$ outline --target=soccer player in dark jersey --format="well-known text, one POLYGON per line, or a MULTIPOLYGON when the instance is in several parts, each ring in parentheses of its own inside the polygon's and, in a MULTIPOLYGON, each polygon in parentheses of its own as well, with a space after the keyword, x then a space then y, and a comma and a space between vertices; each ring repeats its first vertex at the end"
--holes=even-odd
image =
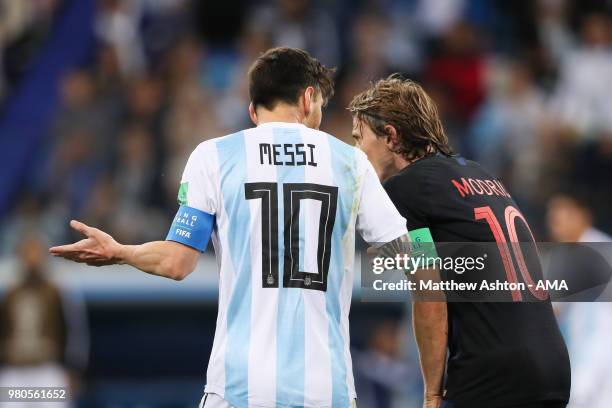
MULTIPOLYGON (((406 220, 409 230, 428 228, 434 242, 497 242, 499 260, 506 260, 501 271, 524 280, 530 273, 524 265, 539 265, 537 258, 518 262, 508 242, 534 242, 528 224, 511 195, 500 182, 478 164, 453 153, 440 121, 435 104, 418 84, 394 75, 377 82, 353 99, 349 107, 353 115, 353 136, 358 146, 367 154, 390 197, 406 220)), ((515 302, 451 302, 413 301, 413 324, 420 355, 425 388, 424 407, 483 408, 550 408, 565 407, 569 398, 570 374, 568 353, 557 324, 547 293, 524 291, 527 293, 507 293, 515 302)))

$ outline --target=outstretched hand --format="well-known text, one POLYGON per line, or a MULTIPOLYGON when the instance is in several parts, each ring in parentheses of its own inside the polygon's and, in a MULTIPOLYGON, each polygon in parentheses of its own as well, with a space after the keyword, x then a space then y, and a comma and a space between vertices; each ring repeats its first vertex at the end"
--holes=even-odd
POLYGON ((85 224, 75 220, 72 220, 69 225, 74 229, 82 233, 86 238, 72 244, 60 246, 52 247, 49 251, 52 255, 76 262, 83 263, 92 266, 101 266, 115 264, 120 262, 119 254, 121 247, 110 235, 96 228, 90 227, 85 224))

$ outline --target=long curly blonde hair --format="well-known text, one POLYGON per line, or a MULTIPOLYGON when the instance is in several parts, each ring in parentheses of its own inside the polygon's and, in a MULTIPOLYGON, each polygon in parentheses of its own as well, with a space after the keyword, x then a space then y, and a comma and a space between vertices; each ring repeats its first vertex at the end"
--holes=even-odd
POLYGON ((398 73, 373 83, 369 88, 354 97, 347 109, 358 119, 368 124, 375 134, 382 137, 388 136, 385 126, 390 125, 395 128, 399 136, 398 143, 394 151, 410 161, 418 159, 428 154, 438 152, 451 156, 453 152, 443 128, 436 105, 420 85, 411 80, 402 78, 398 73))

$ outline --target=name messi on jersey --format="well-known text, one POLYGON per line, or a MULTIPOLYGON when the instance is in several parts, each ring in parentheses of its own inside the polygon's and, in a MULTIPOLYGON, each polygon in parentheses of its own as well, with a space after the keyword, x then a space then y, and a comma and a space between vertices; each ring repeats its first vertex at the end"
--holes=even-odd
POLYGON ((451 182, 457 190, 463 199, 465 196, 482 195, 486 195, 490 196, 494 195, 511 198, 511 195, 506 191, 501 182, 491 179, 463 178, 463 177, 458 181, 452 178, 451 182))
POLYGON ((295 144, 288 143, 280 144, 274 144, 260 143, 259 148, 260 164, 299 166, 304 166, 306 165, 316 167, 317 165, 314 155, 316 146, 313 144, 306 144, 301 143, 295 144))

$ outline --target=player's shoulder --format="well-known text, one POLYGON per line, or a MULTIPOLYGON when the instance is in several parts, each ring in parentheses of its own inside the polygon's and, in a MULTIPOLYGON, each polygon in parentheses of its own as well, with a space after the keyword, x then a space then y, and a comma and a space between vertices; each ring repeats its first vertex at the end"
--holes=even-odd
POLYGON ((310 130, 322 135, 327 140, 333 158, 344 158, 349 160, 360 166, 368 162, 367 156, 359 149, 353 145, 347 143, 335 136, 326 132, 319 130, 312 129, 310 130))
POLYGON ((423 192, 430 190, 447 176, 456 172, 455 166, 467 165, 471 166, 475 163, 466 160, 458 156, 448 156, 440 154, 431 154, 411 163, 395 174, 384 181, 383 184, 388 193, 408 191, 415 192, 423 192))
POLYGON ((365 167, 365 163, 368 163, 366 155, 356 147, 345 142, 339 138, 329 133, 318 129, 306 128, 302 134, 305 142, 322 143, 326 144, 329 151, 329 158, 334 164, 344 168, 346 171, 355 175, 360 174, 365 167))
POLYGON ((388 179, 387 183, 391 184, 404 183, 407 181, 419 181, 432 182, 439 177, 450 176, 467 172, 486 172, 477 162, 463 158, 462 156, 456 155, 449 156, 442 154, 431 154, 410 164, 388 179))
POLYGON ((492 181, 496 179, 477 162, 455 155, 432 154, 410 164, 400 171, 386 180, 383 184, 389 195, 398 194, 402 195, 408 192, 424 196, 442 198, 454 191, 450 186, 460 180, 473 180, 477 183, 481 180, 488 180, 492 181))
POLYGON ((244 139, 244 131, 240 131, 229 134, 223 136, 215 137, 204 140, 197 145, 193 151, 193 155, 209 155, 213 152, 217 152, 219 148, 223 148, 223 146, 228 145, 232 145, 232 142, 236 142, 240 141, 244 139))
POLYGON ((332 149, 337 149, 337 150, 349 152, 357 148, 345 142, 339 138, 331 134, 321 130, 314 129, 310 129, 310 131, 322 136, 322 137, 326 138, 332 149))
POLYGON ((437 158, 431 155, 409 164, 395 174, 386 179, 383 184, 386 189, 406 186, 407 184, 417 182, 429 177, 433 172, 442 168, 441 164, 437 158))

